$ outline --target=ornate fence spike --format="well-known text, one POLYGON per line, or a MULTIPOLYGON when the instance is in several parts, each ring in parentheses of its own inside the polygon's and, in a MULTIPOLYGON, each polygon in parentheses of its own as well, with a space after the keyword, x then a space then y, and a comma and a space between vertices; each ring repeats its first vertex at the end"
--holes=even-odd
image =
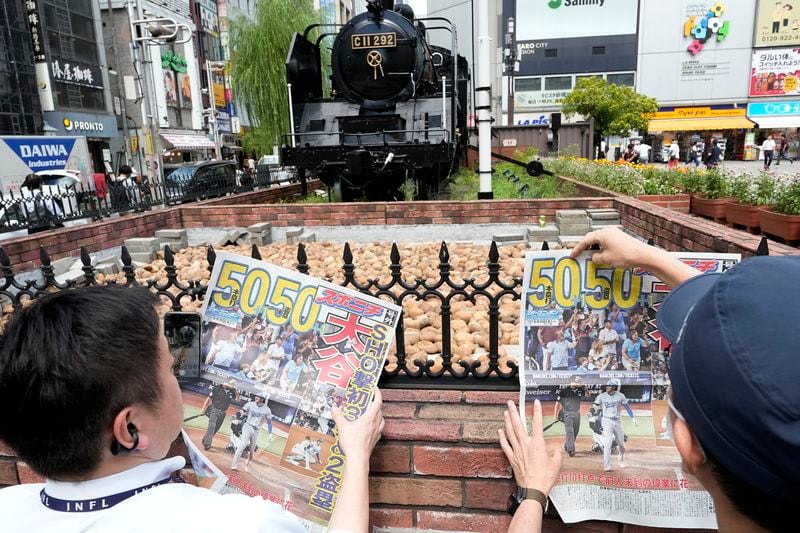
POLYGON ((655 242, 652 236, 647 239, 647 245, 651 246, 655 246, 655 242))
POLYGON ((542 251, 549 251, 550 249, 548 242, 546 240, 542 242, 541 252, 542 251))
POLYGON ((80 259, 82 264, 81 268, 84 274, 84 280, 83 285, 87 286, 96 284, 95 273, 94 267, 91 263, 91 257, 89 253, 85 246, 81 246, 80 251, 80 259))
POLYGON ((251 249, 251 258, 257 260, 262 260, 262 257, 259 250, 257 245, 253 242, 251 249))
POLYGON ((207 248, 207 260, 209 264, 208 267, 210 273, 213 269, 216 258, 216 254, 215 250, 212 245, 209 244, 207 248))
POLYGON ((490 263, 498 263, 499 259, 499 253, 497 245, 495 241, 492 241, 490 246, 488 259, 490 263))
POLYGON ((439 253, 439 257, 440 263, 448 263, 450 257, 448 248, 446 244, 447 243, 443 241, 441 244, 439 253))
POLYGON ((0 246, 0 265, 4 268, 11 268, 10 258, 8 256, 4 248, 0 246))
POLYGON ((121 260, 123 264, 123 266, 131 266, 132 264, 132 260, 130 255, 125 245, 124 244, 121 248, 121 260))
POLYGON ((174 254, 169 244, 165 244, 164 247, 164 260, 167 266, 174 266, 174 254))
POLYGON ((396 243, 394 241, 392 244, 390 255, 391 266, 394 267, 395 265, 400 266, 400 255, 399 250, 396 243))
POLYGON ((298 261, 297 268, 298 272, 305 274, 309 274, 309 268, 307 256, 304 244, 302 243, 298 243, 297 260, 298 261))
POLYGON ((346 242, 344 246, 343 256, 343 260, 346 266, 347 265, 352 265, 353 257, 351 249, 349 245, 349 242, 346 242))
POLYGON ((85 246, 81 246, 80 249, 80 259, 84 267, 89 266, 91 266, 91 258, 85 246))
POLYGON ((756 251, 756 256, 769 256, 769 246, 768 241, 766 237, 762 236, 761 240, 756 251))
POLYGON ((46 250, 44 246, 40 246, 39 254, 42 267, 51 266, 51 259, 49 254, 46 250))

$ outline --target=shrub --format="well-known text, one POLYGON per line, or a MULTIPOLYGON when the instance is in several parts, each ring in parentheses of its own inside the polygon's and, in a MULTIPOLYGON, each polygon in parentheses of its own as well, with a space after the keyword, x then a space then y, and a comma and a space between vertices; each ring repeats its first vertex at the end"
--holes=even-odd
POLYGON ((787 184, 780 187, 776 194, 776 199, 774 211, 786 215, 800 215, 800 179, 791 183, 787 184))

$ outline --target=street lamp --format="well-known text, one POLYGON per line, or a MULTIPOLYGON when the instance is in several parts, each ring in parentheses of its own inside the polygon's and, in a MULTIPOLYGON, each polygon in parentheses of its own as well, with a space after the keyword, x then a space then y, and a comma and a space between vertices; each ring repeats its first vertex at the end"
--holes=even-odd
POLYGON ((518 68, 519 61, 518 56, 517 49, 514 37, 514 19, 510 18, 508 24, 509 28, 509 32, 505 34, 504 42, 503 59, 506 74, 508 77, 508 89, 507 94, 508 98, 507 107, 507 125, 511 126, 514 125, 514 73, 518 68))
POLYGON ((150 46, 158 46, 170 43, 182 44, 190 41, 192 37, 192 32, 188 25, 177 22, 173 19, 164 17, 154 18, 145 17, 142 6, 143 2, 136 3, 137 12, 135 15, 133 2, 128 1, 127 5, 134 55, 135 68, 144 78, 143 96, 145 100, 145 111, 142 129, 148 132, 151 142, 149 147, 148 162, 153 175, 157 178, 163 170, 162 152, 160 138, 158 114, 155 102, 155 84, 149 69, 152 62, 150 51, 150 46))

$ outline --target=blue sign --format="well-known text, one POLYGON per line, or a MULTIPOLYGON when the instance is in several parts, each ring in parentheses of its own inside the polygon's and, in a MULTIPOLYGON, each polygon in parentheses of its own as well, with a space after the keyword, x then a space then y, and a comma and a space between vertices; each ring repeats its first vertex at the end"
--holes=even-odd
POLYGON ((531 126, 538 126, 545 127, 550 125, 550 121, 545 115, 541 115, 535 119, 518 120, 516 125, 531 126))
POLYGON ((761 102, 748 104, 747 113, 749 117, 789 116, 800 115, 800 101, 794 100, 792 101, 770 102, 761 102))
POLYGON ((40 139, 25 138, 19 139, 7 138, 3 140, 33 172, 45 170, 60 170, 65 168, 76 139, 49 139, 45 137, 40 139))

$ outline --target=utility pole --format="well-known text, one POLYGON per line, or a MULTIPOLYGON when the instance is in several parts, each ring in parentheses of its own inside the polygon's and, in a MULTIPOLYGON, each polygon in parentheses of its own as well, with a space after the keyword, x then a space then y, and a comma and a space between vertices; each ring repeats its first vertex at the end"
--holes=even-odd
POLYGON ((489 2, 479 2, 481 12, 478 17, 479 21, 479 85, 476 89, 479 99, 479 105, 474 108, 478 111, 479 149, 479 188, 478 199, 493 199, 492 184, 491 151, 491 67, 491 40, 489 36, 489 2))
POLYGON ((127 107, 122 78, 120 72, 120 61, 119 52, 114 40, 117 34, 112 5, 112 0, 108 0, 107 4, 109 25, 111 33, 111 38, 109 41, 113 58, 117 81, 117 86, 121 107, 124 151, 127 165, 133 162, 130 141, 130 133, 127 121, 127 107))
POLYGON ((510 126, 514 125, 515 98, 514 75, 517 69, 518 55, 515 39, 515 21, 512 16, 508 21, 508 31, 505 35, 504 40, 505 47, 503 52, 505 71, 508 78, 507 101, 507 121, 506 125, 510 126))
POLYGON ((206 111, 212 128, 212 133, 214 138, 215 150, 215 158, 221 161, 221 145, 219 131, 219 126, 217 119, 216 100, 213 89, 214 87, 213 72, 219 70, 224 70, 227 66, 227 62, 223 61, 212 61, 206 60, 206 68, 207 74, 210 108, 206 111))

